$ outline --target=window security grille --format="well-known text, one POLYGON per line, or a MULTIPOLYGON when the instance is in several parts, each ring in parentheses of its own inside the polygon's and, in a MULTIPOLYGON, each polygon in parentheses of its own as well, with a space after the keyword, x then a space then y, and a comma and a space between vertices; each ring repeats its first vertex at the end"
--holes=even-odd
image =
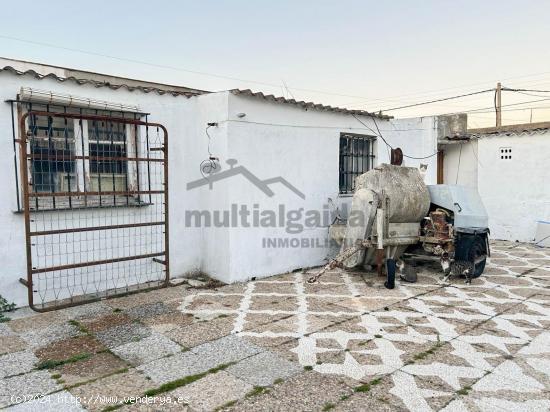
POLYGON ((340 194, 352 194, 355 188, 355 178, 374 167, 374 158, 373 149, 375 138, 374 136, 345 133, 341 133, 340 138, 339 163, 339 188, 340 194))

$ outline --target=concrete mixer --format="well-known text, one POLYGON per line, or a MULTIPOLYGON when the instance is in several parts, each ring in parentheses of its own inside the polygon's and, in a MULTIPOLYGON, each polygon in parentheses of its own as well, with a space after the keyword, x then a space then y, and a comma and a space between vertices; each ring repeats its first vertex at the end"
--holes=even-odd
POLYGON ((347 221, 335 223, 329 227, 329 235, 341 245, 340 253, 308 281, 313 283, 328 270, 337 267, 351 269, 376 267, 379 275, 386 273, 385 287, 394 289, 396 270, 402 275, 407 272, 402 256, 405 251, 415 255, 432 255, 440 261, 445 281, 453 275, 464 276, 468 282, 482 274, 487 257, 490 252, 488 240, 488 217, 476 189, 451 185, 440 185, 426 186, 418 169, 394 165, 382 164, 356 178, 355 189, 347 221))

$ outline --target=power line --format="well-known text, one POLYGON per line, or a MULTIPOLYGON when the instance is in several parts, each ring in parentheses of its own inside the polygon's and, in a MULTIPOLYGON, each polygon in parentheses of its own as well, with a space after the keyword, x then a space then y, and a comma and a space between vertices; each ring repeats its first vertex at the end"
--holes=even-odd
MULTIPOLYGON (((351 114, 356 120, 370 130, 376 135, 381 138, 388 148, 394 150, 393 146, 390 145, 382 135, 379 128, 378 127, 376 120, 373 116, 372 119, 378 132, 379 133, 376 132, 362 121, 353 114, 351 114)), ((404 157, 417 160, 421 160, 425 159, 430 158, 438 154, 439 151, 438 151, 434 153, 426 156, 418 157, 411 156, 404 154, 403 153, 403 157, 404 157)))
MULTIPOLYGON (((217 123, 229 122, 249 124, 258 125, 264 125, 268 126, 281 127, 321 129, 346 130, 364 130, 366 129, 375 134, 377 133, 374 130, 363 123, 364 127, 334 126, 305 125, 295 124, 272 123, 266 122, 249 121, 245 120, 235 119, 226 119, 228 120, 223 120, 217 123)), ((386 129, 382 131, 399 132, 404 132, 425 130, 426 129, 419 128, 397 129, 394 126, 394 129, 386 129)))
MULTIPOLYGON (((279 84, 258 81, 194 70, 168 65, 152 63, 145 61, 117 56, 76 48, 67 47, 54 44, 24 39, 0 34, 0 38, 20 42, 74 52, 95 56, 153 67, 172 70, 181 72, 221 79, 237 81, 245 83, 267 86, 279 89, 281 85, 279 84)), ((285 85, 286 88, 301 91, 343 97, 347 97, 359 99, 366 99, 366 101, 391 101, 391 97, 397 97, 423 95, 436 93, 447 90, 451 90, 469 86, 465 85, 442 89, 425 92, 419 92, 382 98, 370 99, 364 96, 353 95, 313 89, 288 86, 285 85)), ((542 75, 550 73, 550 72, 542 72, 525 75, 510 77, 502 80, 508 80, 542 75)), ((433 102, 424 102, 405 106, 397 108, 386 109, 385 111, 396 110, 407 107, 413 107, 418 105, 431 103, 433 102)), ((480 91, 475 93, 462 95, 453 98, 472 95, 480 93, 480 91)), ((445 98, 432 101, 435 102, 449 100, 451 98, 445 98)), ((487 84, 489 82, 481 82, 469 85, 487 84)))
MULTIPOLYGON (((69 51, 121 61, 153 67, 188 73, 198 75, 221 79, 237 81, 245 83, 267 86, 279 89, 281 84, 270 83, 217 74, 178 67, 169 65, 152 63, 146 61, 122 57, 76 48, 61 46, 55 44, 23 39, 11 36, 0 34, 0 38, 46 47, 69 51)), ((366 99, 365 96, 352 95, 327 91, 289 86, 285 86, 290 89, 306 92, 345 97, 360 99, 366 99)))
MULTIPOLYGON (((494 112, 494 107, 492 106, 488 106, 490 107, 486 107, 475 109, 467 110, 455 112, 441 113, 436 115, 449 115, 465 113, 488 113, 483 111, 488 110, 490 110, 490 112, 494 112)), ((550 100, 550 97, 541 99, 536 100, 532 100, 523 102, 513 103, 500 106, 502 107, 507 107, 514 106, 531 103, 550 100)))
MULTIPOLYGON (((384 98, 377 98, 364 100, 360 102, 351 102, 348 104, 352 104, 355 106, 360 105, 366 103, 371 103, 377 101, 400 101, 394 98, 423 95, 432 94, 436 94, 440 93, 444 91, 453 90, 469 87, 483 85, 494 82, 494 80, 490 80, 492 81, 487 81, 475 83, 465 84, 458 86, 423 92, 419 92, 400 95, 388 96, 384 98)), ((543 75, 550 74, 550 72, 542 72, 538 73, 528 74, 526 75, 509 77, 499 79, 502 81, 504 81, 522 78, 538 76, 543 75)), ((525 83, 526 81, 519 81, 518 83, 525 83)), ((540 82, 540 78, 539 80, 535 80, 535 82, 540 82)), ((533 83, 533 81, 527 81, 527 82, 533 83)))
POLYGON ((458 146, 460 146, 460 150, 459 154, 457 170, 455 182, 455 185, 459 184, 458 183, 459 173, 461 161, 461 157, 462 149, 463 144, 462 143, 458 146))
POLYGON ((527 92, 546 93, 550 93, 550 90, 543 90, 531 89, 527 89, 513 88, 503 87, 502 89, 503 91, 522 92, 527 92))
POLYGON ((466 97, 494 91, 496 89, 493 88, 474 92, 465 94, 448 97, 429 101, 402 106, 387 109, 379 110, 382 112, 392 111, 407 108, 430 104, 439 102, 466 97))

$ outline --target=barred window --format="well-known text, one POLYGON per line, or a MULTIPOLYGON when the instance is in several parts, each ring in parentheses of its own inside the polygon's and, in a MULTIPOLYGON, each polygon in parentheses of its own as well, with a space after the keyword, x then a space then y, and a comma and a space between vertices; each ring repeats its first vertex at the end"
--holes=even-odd
MULTIPOLYGON (((27 137, 29 154, 28 171, 30 179, 29 186, 30 192, 56 194, 56 196, 43 195, 32 199, 30 206, 31 210, 44 210, 87 207, 133 206, 146 204, 138 196, 127 193, 140 190, 140 172, 138 162, 128 162, 126 159, 138 156, 145 146, 139 140, 139 128, 109 120, 99 121, 32 114, 27 119, 27 137), (75 192, 80 192, 83 196, 75 196, 75 192)), ((21 113, 36 111, 43 112, 66 113, 80 115, 95 115, 120 118, 136 119, 134 113, 79 108, 59 105, 30 102, 21 104, 21 113)), ((146 182, 150 178, 145 176, 146 182)))
POLYGON ((352 194, 355 188, 355 178, 374 167, 374 162, 373 145, 375 140, 374 136, 347 133, 341 133, 340 138, 339 163, 339 190, 340 194, 352 194))

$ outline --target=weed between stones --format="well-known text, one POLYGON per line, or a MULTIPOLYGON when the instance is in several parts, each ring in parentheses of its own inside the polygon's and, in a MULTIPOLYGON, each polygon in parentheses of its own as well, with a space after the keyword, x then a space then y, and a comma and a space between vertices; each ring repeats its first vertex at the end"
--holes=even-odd
POLYGON ((335 404, 328 402, 330 403, 325 403, 325 404, 322 409, 322 411, 329 411, 335 408, 335 404))
POLYGON ((255 386, 250 392, 246 394, 245 398, 248 398, 259 395, 267 391, 267 388, 262 386, 255 386))
POLYGON ((355 392, 369 392, 373 386, 375 386, 382 382, 380 378, 376 378, 369 382, 356 387, 354 389, 355 392))
POLYGON ((92 354, 84 352, 63 360, 48 360, 41 362, 36 365, 36 369, 41 370, 48 369, 52 369, 59 366, 71 363, 73 363, 90 358, 92 354))

